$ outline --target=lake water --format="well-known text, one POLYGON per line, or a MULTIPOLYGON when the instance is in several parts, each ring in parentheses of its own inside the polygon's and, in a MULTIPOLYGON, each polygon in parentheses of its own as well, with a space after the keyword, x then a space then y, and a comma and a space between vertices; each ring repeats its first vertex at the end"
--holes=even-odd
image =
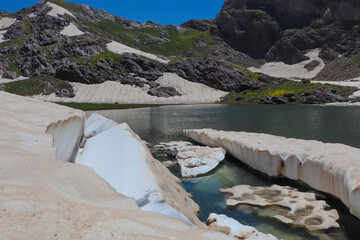
MULTIPOLYGON (((227 156, 224 162, 210 174, 199 178, 191 179, 183 179, 182 184, 186 190, 192 194, 194 199, 200 206, 199 218, 204 222, 210 213, 226 214, 244 224, 253 226, 261 231, 272 234, 281 239, 360 239, 360 220, 352 216, 344 205, 338 200, 325 194, 317 192, 305 185, 298 182, 285 179, 272 179, 242 164, 231 156, 227 156), (226 195, 220 194, 218 189, 235 186, 240 184, 246 184, 254 186, 267 186, 272 184, 287 185, 297 188, 302 191, 314 191, 320 199, 326 200, 332 207, 337 209, 340 216, 341 229, 332 229, 315 233, 310 233, 302 228, 289 226, 269 217, 275 214, 272 208, 259 208, 247 206, 242 206, 235 209, 226 208, 226 195)), ((97 111, 102 115, 120 123, 126 122, 144 140, 153 146, 163 141, 189 140, 183 135, 182 130, 188 128, 211 128, 221 130, 242 131, 266 133, 282 136, 305 139, 312 139, 327 142, 341 143, 360 148, 360 107, 315 106, 293 105, 194 105, 192 106, 169 106, 139 109, 97 111)), ((150 147, 153 156, 161 161, 168 160, 164 152, 150 147)), ((178 176, 180 170, 176 167, 170 167, 171 171, 178 176)))

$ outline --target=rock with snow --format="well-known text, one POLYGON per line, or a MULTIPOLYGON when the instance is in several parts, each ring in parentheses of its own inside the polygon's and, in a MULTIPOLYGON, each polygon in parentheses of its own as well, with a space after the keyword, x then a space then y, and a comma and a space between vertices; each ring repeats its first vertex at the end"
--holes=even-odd
POLYGON ((213 213, 211 213, 208 218, 207 221, 208 226, 209 224, 209 228, 218 231, 224 232, 224 233, 242 240, 277 240, 277 238, 270 234, 265 234, 256 230, 255 228, 250 226, 244 225, 240 223, 234 219, 226 216, 227 215, 220 215, 213 213))
POLYGON ((4 18, 0 18, 0 29, 7 28, 16 22, 16 18, 2 17, 4 18))
POLYGON ((281 212, 281 214, 274 217, 283 222, 292 225, 304 227, 311 231, 319 230, 323 230, 331 228, 339 228, 339 224, 336 222, 340 217, 335 209, 329 210, 324 209, 331 207, 322 200, 317 200, 314 193, 301 192, 296 189, 286 186, 273 185, 270 187, 253 187, 246 185, 239 185, 226 189, 220 189, 221 193, 232 195, 227 200, 227 206, 235 206, 243 204, 248 205, 265 207, 266 206, 281 206, 289 210, 286 212, 281 212))
POLYGON ((285 176, 291 179, 300 180, 306 183, 317 190, 329 193, 337 197, 349 208, 351 213, 360 218, 360 149, 341 144, 325 143, 312 140, 305 140, 288 138, 258 133, 220 131, 209 129, 202 129, 198 130, 185 130, 185 135, 196 141, 208 146, 217 147, 223 147, 229 153, 241 161, 258 170, 271 176, 285 176))
POLYGON ((180 166, 181 172, 182 177, 194 177, 205 174, 216 168, 221 161, 225 159, 225 150, 221 148, 212 148, 200 146, 195 146, 190 143, 185 141, 175 142, 166 143, 159 143, 161 144, 156 146, 162 147, 172 154, 174 152, 176 156, 177 161, 180 166))

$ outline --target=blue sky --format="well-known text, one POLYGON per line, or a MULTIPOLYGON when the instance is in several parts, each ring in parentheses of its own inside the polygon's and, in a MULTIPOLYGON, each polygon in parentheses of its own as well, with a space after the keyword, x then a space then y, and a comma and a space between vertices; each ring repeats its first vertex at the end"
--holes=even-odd
MULTIPOLYGON (((220 10, 225 0, 71 0, 71 2, 86 4, 98 9, 103 9, 113 14, 133 20, 144 22, 149 20, 157 23, 166 24, 180 24, 191 19, 210 19, 214 18, 220 10)), ((38 0, 0 0, 0 10, 5 10, 10 12, 14 12, 26 7, 28 7, 38 2, 38 0)))

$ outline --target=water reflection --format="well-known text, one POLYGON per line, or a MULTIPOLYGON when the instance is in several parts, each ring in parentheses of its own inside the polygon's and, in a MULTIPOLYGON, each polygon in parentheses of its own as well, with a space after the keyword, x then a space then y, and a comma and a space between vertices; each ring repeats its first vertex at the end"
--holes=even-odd
MULTIPOLYGON (((258 132, 266 133, 288 137, 319 140, 326 142, 339 142, 360 148, 360 128, 358 124, 360 117, 360 107, 344 107, 296 106, 233 105, 200 105, 196 106, 173 106, 139 109, 101 111, 101 114, 120 123, 127 122, 133 130, 139 134, 141 138, 154 145, 162 141, 183 140, 188 140, 181 131, 186 128, 212 128, 220 130, 258 132)), ((288 239, 357 239, 360 234, 360 221, 348 213, 347 208, 336 199, 323 195, 327 202, 336 207, 340 216, 341 229, 332 229, 325 232, 310 233, 303 229, 289 226, 271 218, 271 211, 264 211, 264 209, 251 207, 240 207, 235 210, 226 208, 226 196, 219 193, 218 189, 230 187, 240 184, 246 184, 254 186, 267 186, 272 184, 289 185, 303 191, 309 191, 308 186, 284 179, 271 179, 239 163, 227 155, 226 161, 215 170, 206 176, 192 179, 186 179, 182 184, 200 206, 199 218, 204 221, 211 212, 229 215, 244 224, 251 225, 264 232, 273 234, 279 238, 288 239)), ((163 152, 155 149, 151 149, 153 156, 160 160, 167 160, 163 152)), ((170 169, 175 175, 179 174, 179 167, 171 167, 170 169)))

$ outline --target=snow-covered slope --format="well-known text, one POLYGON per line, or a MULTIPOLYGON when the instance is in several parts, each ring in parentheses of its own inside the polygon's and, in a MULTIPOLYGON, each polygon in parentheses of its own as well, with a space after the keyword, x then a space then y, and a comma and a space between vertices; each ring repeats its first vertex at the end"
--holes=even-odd
POLYGON ((187 136, 200 143, 214 147, 222 147, 228 152, 243 162, 256 169, 271 176, 277 176, 282 175, 295 180, 300 180, 321 191, 326 192, 338 197, 350 209, 351 213, 360 218, 360 149, 355 148, 341 144, 337 144, 323 143, 318 141, 294 139, 265 134, 241 132, 234 132, 218 131, 210 129, 204 129, 200 130, 183 130, 187 136))

